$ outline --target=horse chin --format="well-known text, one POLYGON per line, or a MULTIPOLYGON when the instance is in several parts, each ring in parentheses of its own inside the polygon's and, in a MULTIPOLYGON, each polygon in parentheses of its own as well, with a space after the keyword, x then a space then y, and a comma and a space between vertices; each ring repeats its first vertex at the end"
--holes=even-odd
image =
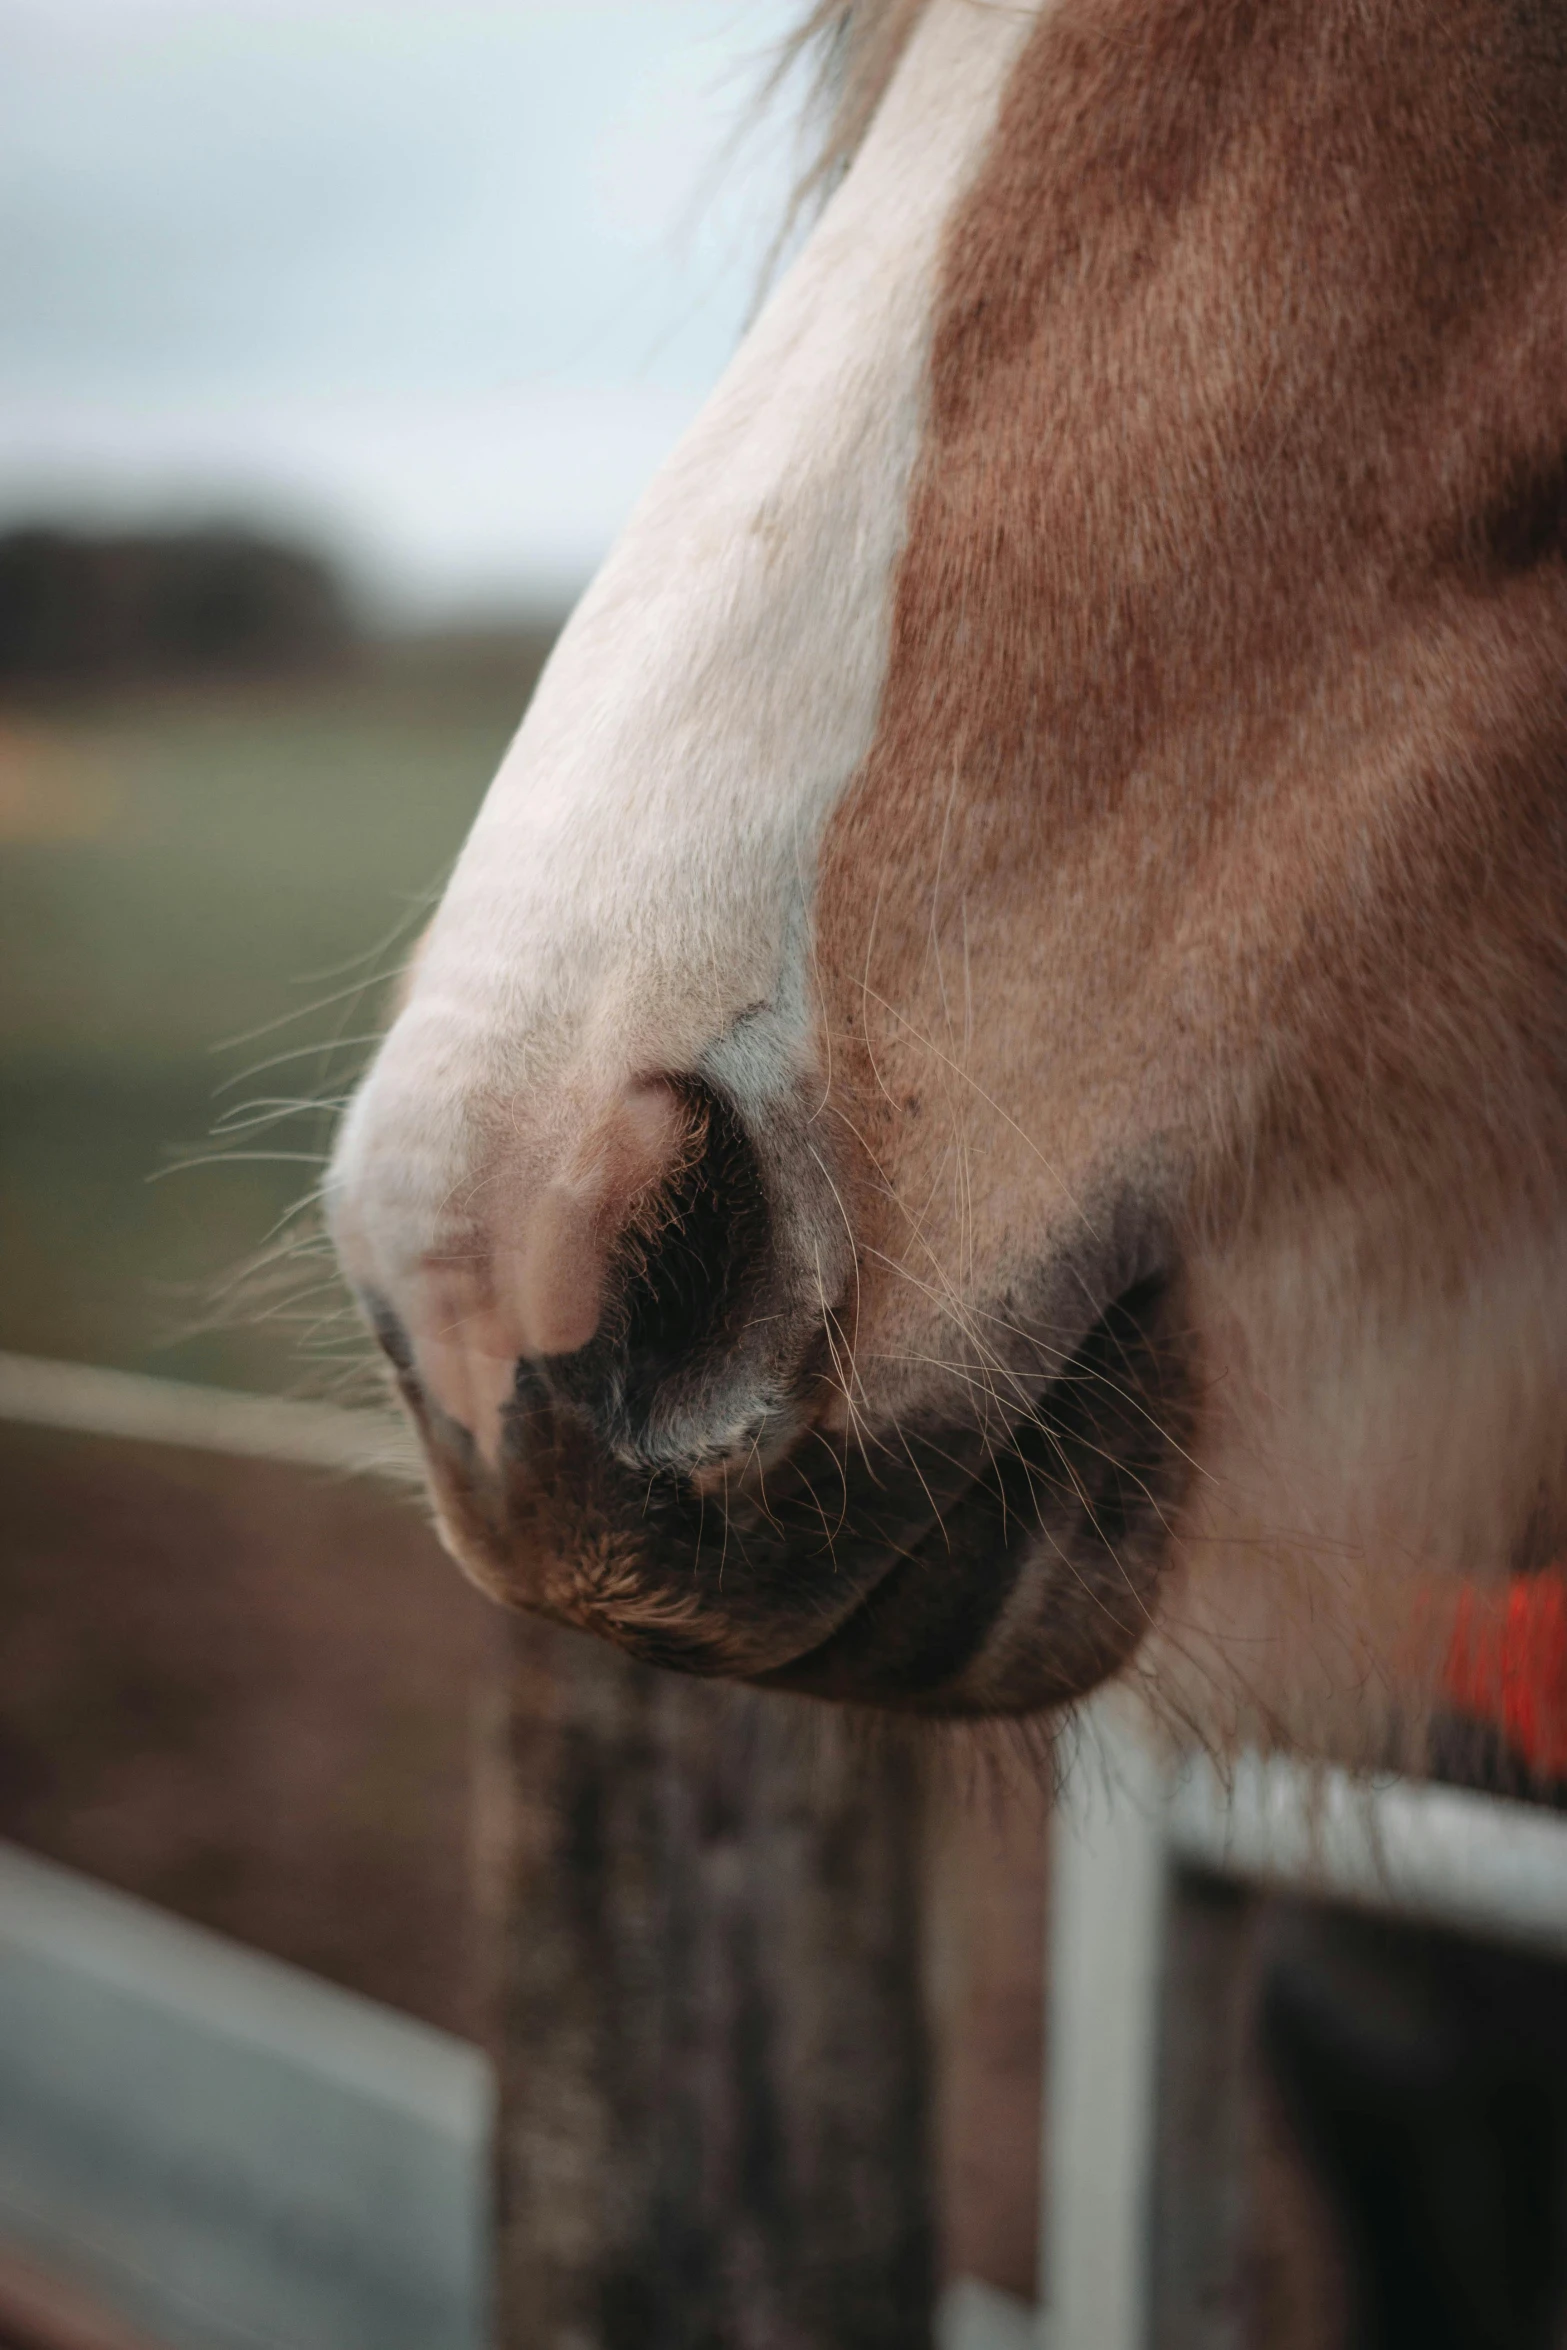
POLYGON ((427 1443, 442 1535, 471 1578, 503 1603, 590 1630, 656 1665, 869 1707, 939 1716, 1003 1716, 1066 1706, 1128 1663, 1152 1621, 1171 1525, 1186 1485, 1194 1383, 1178 1283, 1155 1275, 1119 1293, 1069 1357, 1005 1419, 906 1421, 880 1436, 831 1437, 810 1429, 782 1464, 719 1495, 709 1479, 629 1468, 539 1375, 521 1372, 499 1465, 483 1463, 459 1430, 435 1422, 416 1390, 408 1396, 427 1443))

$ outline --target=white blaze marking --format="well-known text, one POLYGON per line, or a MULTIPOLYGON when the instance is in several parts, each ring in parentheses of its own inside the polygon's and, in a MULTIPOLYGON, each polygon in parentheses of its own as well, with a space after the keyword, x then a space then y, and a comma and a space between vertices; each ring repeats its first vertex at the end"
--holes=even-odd
POLYGON ((853 166, 692 429, 655 480, 561 638, 526 719, 480 813, 431 932, 407 1004, 345 1125, 332 1186, 350 1270, 397 1299, 441 1217, 483 1216, 483 1199, 461 1196, 481 1162, 470 1117, 481 1105, 516 1129, 512 1172, 543 1183, 604 1097, 639 1073, 718 1068, 742 1098, 784 1089, 807 1051, 809 904, 822 828, 870 748, 887 657, 892 586, 922 427, 942 228, 980 163, 1005 84, 1038 8, 932 0, 853 166))

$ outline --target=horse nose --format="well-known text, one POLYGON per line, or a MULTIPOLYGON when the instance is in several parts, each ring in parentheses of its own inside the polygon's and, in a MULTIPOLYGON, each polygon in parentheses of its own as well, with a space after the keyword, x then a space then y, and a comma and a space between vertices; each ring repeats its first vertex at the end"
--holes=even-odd
POLYGON ((772 1221, 760 1159, 735 1109, 709 1086, 658 1079, 632 1084, 581 1129, 543 1178, 498 1165, 485 1183, 479 1228, 425 1254, 406 1313, 405 1350, 408 1374, 441 1419, 463 1429, 485 1461, 498 1462, 511 1409, 525 1388, 570 1408, 622 1459, 690 1469, 746 1440, 768 1405, 751 1335, 768 1320, 764 1307, 773 1263, 772 1221))

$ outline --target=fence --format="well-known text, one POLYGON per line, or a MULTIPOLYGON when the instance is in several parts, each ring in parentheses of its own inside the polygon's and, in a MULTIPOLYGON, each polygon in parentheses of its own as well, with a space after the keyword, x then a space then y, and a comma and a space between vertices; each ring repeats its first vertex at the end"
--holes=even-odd
POLYGON ((464 2043, 23 1853, 0 1846, 0 2235, 168 2350, 344 2350, 356 2342, 387 2350, 480 2350, 486 2333, 486 2170, 492 2089, 484 2057, 464 2043))
MULTIPOLYGON (((934 2290, 928 2025, 920 1958, 924 1849, 918 1774, 898 1747, 867 1750, 835 1728, 802 1747, 795 1708, 651 1673, 573 1635, 523 1627, 488 1735, 487 1880, 503 1965, 498 2002, 499 2125, 487 2163, 489 2071, 477 2053, 17 1856, 0 1863, 0 2234, 82 2278, 174 2350, 265 2342, 295 2350, 382 2350, 403 2336, 375 2298, 395 2279, 425 2350, 470 2350, 484 2335, 484 2235, 492 2238, 497 2337, 508 2346, 745 2344, 768 2336, 903 2349, 929 2336, 934 2290), (184 2305, 157 2298, 136 2258, 156 2187, 162 2277, 199 2276, 184 2305)), ((1567 1823, 1508 1803, 1243 1759, 1227 1783, 1198 1761, 1168 1778, 1106 1705, 1069 1782, 1054 1841, 1040 2310, 960 2283, 936 2314, 944 2350, 1221 2350, 1235 2340, 1232 2282, 1241 2225, 1230 2016, 1239 1960, 1233 1912, 1210 1898, 1217 1883, 1278 1887, 1567 1955, 1567 1823)), ((0 1419, 350 1471, 407 1471, 397 1433, 361 1419, 0 1357, 0 1419)))
POLYGON ((1241 1757, 1227 1777, 1198 1757, 1168 1776, 1119 1719, 1114 1703, 1102 1703, 1057 1818, 1050 1972, 1049 2196, 1042 2221, 1043 2337, 1053 2350, 1221 2350, 1235 2341, 1243 2211, 1232 2008, 1243 1963, 1240 1916, 1207 1899, 1215 1883, 1282 1891, 1414 1923, 1437 1925, 1567 1959, 1567 1819, 1457 1789, 1370 1781, 1280 1758, 1241 1757))
MULTIPOLYGON (((928 2332, 936 2276, 921 1918, 924 1879, 920 1774, 908 1749, 869 1752, 826 1715, 802 1754, 798 1708, 657 1673, 577 1635, 519 1621, 503 1685, 487 1708, 483 1871, 501 1969, 494 2054, 502 2094, 491 2158, 495 2329, 504 2343, 680 2345, 746 2339, 763 2324, 805 2339, 907 2345, 928 2332)), ((383 2350, 392 2336, 368 2315, 305 2331, 303 2258, 320 2308, 336 2293, 363 2296, 375 2223, 392 2253, 405 2235, 395 2181, 382 2176, 381 2220, 336 2209, 325 2237, 295 2259, 287 2138, 333 2102, 301 1987, 270 2002, 297 2024, 220 2104, 296 2096, 263 2147, 278 2184, 238 2176, 197 2086, 162 2112, 133 2051, 176 2028, 185 1992, 210 1970, 254 1991, 267 1971, 166 1927, 174 2007, 143 1981, 99 2031, 131 2045, 130 2075, 69 2056, 97 1992, 76 1948, 44 1955, 72 1902, 102 1920, 101 1937, 147 1948, 146 1919, 121 1931, 113 1898, 79 1886, 51 1901, 20 1862, 0 1892, 8 1912, 21 2110, 75 2185, 31 2203, 18 2185, 4 2217, 22 2250, 59 2262, 70 2249, 62 2211, 94 2212, 122 2247, 137 2193, 134 2112, 147 2112, 166 2232, 158 2267, 202 2273, 198 2319, 161 2318, 169 2342, 383 2350), (256 2277, 237 2282, 247 2198, 274 2265, 296 2274, 295 2317, 259 2321, 256 2277)), ((144 1445, 302 1463, 327 1475, 407 1467, 396 1432, 348 1416, 185 1390, 96 1370, 0 1359, 0 1418, 144 1445)), ((333 2144, 391 2155, 399 2136, 375 2106, 402 2111, 403 2166, 432 2161, 430 2133, 396 2096, 362 2083, 357 2119, 337 2102, 333 2144)), ((233 2034, 193 2027, 154 2072, 205 2081, 233 2034)), ((77 2266, 100 2289, 113 2267, 89 2224, 77 2266)), ((465 2350, 463 2326, 449 2316, 426 2350, 465 2350)), ((444 2273, 465 2273, 448 2214, 444 2273)), ((150 2309, 127 2286, 119 2297, 145 2330, 150 2309)), ((244 2002, 214 1996, 238 2033, 244 2002)))

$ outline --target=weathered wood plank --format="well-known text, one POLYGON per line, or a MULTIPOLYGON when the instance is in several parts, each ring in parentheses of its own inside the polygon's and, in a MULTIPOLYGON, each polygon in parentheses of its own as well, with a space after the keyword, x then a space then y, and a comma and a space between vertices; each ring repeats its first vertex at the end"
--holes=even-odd
POLYGON ((507 2350, 913 2350, 929 2341, 935 2270, 927 2030, 920 1985, 921 1786, 913 1751, 816 1707, 666 1676, 570 1632, 519 1622, 492 1751, 486 1866, 500 1968, 499 2339, 507 2350))

